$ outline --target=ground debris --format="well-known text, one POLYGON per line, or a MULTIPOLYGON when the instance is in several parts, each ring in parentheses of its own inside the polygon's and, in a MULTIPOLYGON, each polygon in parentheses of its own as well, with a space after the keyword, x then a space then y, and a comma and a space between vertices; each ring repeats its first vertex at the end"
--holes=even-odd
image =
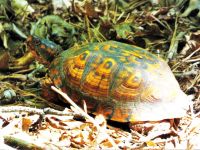
POLYGON ((165 122, 157 123, 155 128, 147 133, 140 133, 137 131, 128 132, 119 128, 107 128, 105 120, 100 117, 96 118, 96 123, 95 124, 86 119, 85 121, 77 121, 73 119, 75 113, 71 113, 69 109, 64 110, 62 114, 60 111, 53 110, 49 111, 48 108, 45 115, 45 110, 18 106, 20 107, 15 106, 8 109, 8 107, 1 107, 0 126, 0 138, 3 138, 5 143, 13 147, 19 147, 27 149, 30 147, 38 149, 49 149, 84 148, 93 148, 91 149, 101 148, 105 149, 110 148, 114 148, 113 146, 107 137, 109 136, 115 143, 115 146, 121 149, 127 148, 130 149, 136 149, 140 148, 147 149, 152 148, 171 149, 176 148, 181 149, 190 148, 194 149, 199 147, 198 140, 200 136, 200 121, 199 114, 195 114, 191 111, 186 117, 182 118, 179 125, 177 130, 169 129, 169 125, 165 122), (34 130, 29 130, 35 123, 40 125, 34 130), (104 132, 99 132, 103 129, 99 130, 99 128, 104 128, 104 132), (97 127, 97 121, 101 127, 97 127), (41 119, 40 117, 42 113, 43 117, 41 119))

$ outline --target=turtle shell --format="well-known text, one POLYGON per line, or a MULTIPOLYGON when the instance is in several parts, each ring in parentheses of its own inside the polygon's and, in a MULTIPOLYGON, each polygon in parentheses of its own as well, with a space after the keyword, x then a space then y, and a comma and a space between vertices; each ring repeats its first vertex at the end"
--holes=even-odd
POLYGON ((181 91, 178 83, 166 62, 144 49, 135 46, 114 41, 109 41, 105 42, 88 44, 80 47, 74 47, 62 52, 59 56, 54 59, 49 68, 49 76, 54 85, 66 92, 77 104, 82 105, 83 100, 86 102, 88 111, 95 114, 103 114, 108 119, 121 122, 155 121, 182 117, 185 115, 189 105, 189 99, 187 95, 181 91))

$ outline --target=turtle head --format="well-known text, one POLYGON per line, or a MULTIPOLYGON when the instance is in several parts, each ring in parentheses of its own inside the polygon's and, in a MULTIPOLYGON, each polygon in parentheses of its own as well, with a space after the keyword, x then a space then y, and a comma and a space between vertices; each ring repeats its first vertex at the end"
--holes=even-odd
POLYGON ((29 36, 26 41, 26 43, 28 51, 30 51, 36 59, 37 60, 41 63, 43 63, 45 65, 49 65, 54 58, 62 51, 62 48, 58 45, 53 42, 46 39, 42 39, 38 37, 34 36, 29 36))

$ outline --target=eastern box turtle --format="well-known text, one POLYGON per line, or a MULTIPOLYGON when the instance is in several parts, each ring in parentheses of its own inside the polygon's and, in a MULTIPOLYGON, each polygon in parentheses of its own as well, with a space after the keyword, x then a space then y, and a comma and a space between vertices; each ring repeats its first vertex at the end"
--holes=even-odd
POLYGON ((94 114, 103 114, 107 119, 122 122, 158 121, 167 119, 180 118, 184 116, 189 107, 190 98, 183 92, 181 90, 178 83, 166 62, 142 48, 127 44, 114 41, 110 41, 99 43, 93 43, 78 47, 74 47, 60 53, 61 49, 54 44, 45 39, 41 39, 31 36, 27 40, 27 47, 39 61, 49 65, 48 75, 54 85, 68 94, 77 104, 81 105, 83 100, 86 102, 88 111, 94 114), (54 56, 61 53, 57 56, 54 60, 54 56))

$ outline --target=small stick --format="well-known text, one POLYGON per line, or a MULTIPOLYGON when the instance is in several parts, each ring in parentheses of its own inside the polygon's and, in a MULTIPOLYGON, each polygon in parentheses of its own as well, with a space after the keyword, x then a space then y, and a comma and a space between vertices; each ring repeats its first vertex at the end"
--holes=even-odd
POLYGON ((184 62, 188 62, 191 57, 196 53, 199 51, 200 51, 200 48, 197 49, 188 56, 181 61, 184 62))
POLYGON ((77 114, 79 113, 70 112, 60 111, 50 108, 46 108, 42 109, 34 108, 23 106, 1 106, 0 109, 0 113, 4 113, 17 112, 22 113, 20 112, 25 112, 35 114, 42 115, 49 114, 53 115, 68 116, 72 116, 77 114))
POLYGON ((0 109, 0 113, 16 112, 26 112, 35 114, 44 115, 44 111, 41 109, 34 108, 22 106, 4 106, 6 107, 1 106, 0 109))
POLYGON ((19 149, 33 150, 34 149, 41 150, 45 149, 43 147, 36 145, 33 143, 28 142, 22 139, 17 138, 13 136, 4 136, 4 140, 5 144, 6 144, 12 147, 19 149))
POLYGON ((118 147, 112 138, 106 133, 104 129, 100 127, 98 123, 96 123, 96 121, 90 116, 79 107, 72 101, 68 95, 64 93, 60 90, 53 86, 51 86, 52 89, 63 97, 67 102, 68 103, 69 103, 79 112, 84 116, 90 120, 94 125, 97 129, 99 131, 100 131, 105 134, 105 135, 109 141, 114 147, 115 149, 119 149, 118 147))
POLYGON ((178 77, 186 77, 192 75, 197 75, 198 73, 198 71, 196 70, 190 70, 192 71, 185 72, 179 73, 181 72, 174 72, 175 76, 178 77))

